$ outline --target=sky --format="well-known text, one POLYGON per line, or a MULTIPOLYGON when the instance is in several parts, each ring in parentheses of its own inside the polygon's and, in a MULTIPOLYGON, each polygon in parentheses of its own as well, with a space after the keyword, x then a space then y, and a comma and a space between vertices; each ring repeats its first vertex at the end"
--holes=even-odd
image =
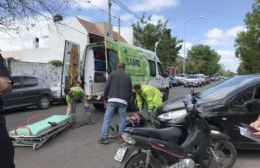
MULTIPOLYGON (((114 0, 119 1, 127 7, 137 16, 141 17, 144 12, 146 16, 151 16, 151 23, 155 23, 160 19, 164 21, 168 20, 168 28, 172 28, 172 35, 181 40, 185 40, 187 50, 191 48, 192 45, 203 44, 207 44, 221 55, 220 63, 223 64, 225 69, 236 72, 239 63, 239 59, 235 57, 234 40, 238 32, 246 30, 244 22, 245 14, 251 11, 251 7, 253 3, 253 0, 114 0), (186 26, 186 34, 184 39, 184 30, 186 26)), ((107 8, 107 0, 91 0, 89 4, 86 0, 74 0, 78 3, 73 5, 69 10, 63 11, 62 15, 66 17, 71 16, 77 16, 90 21, 95 22, 108 21, 107 8)), ((131 42, 132 38, 130 29, 132 24, 136 23, 137 19, 134 15, 130 14, 113 2, 112 3, 112 15, 121 17, 122 34, 127 40, 131 42)), ((117 20, 113 17, 112 22, 116 30, 117 20)), ((183 56, 183 50, 181 50, 180 55, 183 56)))
MULTIPOLYGON (((193 45, 202 44, 207 44, 221 55, 220 63, 223 64, 225 69, 236 72, 239 64, 239 59, 235 57, 234 50, 235 52, 234 43, 236 35, 241 31, 245 30, 244 18, 246 13, 251 11, 253 0, 123 0, 118 0, 130 9, 138 16, 142 16, 143 12, 148 16, 152 16, 152 22, 156 23, 157 19, 168 20, 168 27, 172 29, 172 35, 177 37, 179 39, 184 39, 184 30, 186 26, 186 34, 185 39, 187 50, 193 45), (200 18, 202 15, 203 19, 200 18)), ((98 21, 107 20, 107 16, 105 12, 103 12, 92 6, 84 6, 88 8, 87 12, 82 12, 77 13, 77 10, 74 11, 76 15, 80 15, 92 21, 98 21)), ((126 12, 115 4, 113 4, 112 13, 116 16, 120 16, 123 21, 121 26, 128 27, 137 20, 134 16, 126 12)), ((93 0, 92 4, 101 8, 106 9, 107 7, 106 0, 93 0)), ((117 20, 113 19, 114 26, 117 24, 117 20)), ((183 57, 183 49, 180 53, 183 57)), ((81 0, 77 2, 82 2, 81 0)))

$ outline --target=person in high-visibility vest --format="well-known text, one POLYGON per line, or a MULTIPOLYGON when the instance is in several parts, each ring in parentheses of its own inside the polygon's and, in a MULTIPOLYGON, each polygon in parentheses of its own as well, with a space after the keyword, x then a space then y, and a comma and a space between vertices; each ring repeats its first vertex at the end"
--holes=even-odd
POLYGON ((77 125, 76 124, 76 106, 78 101, 83 101, 84 111, 86 112, 87 118, 87 124, 93 124, 96 122, 92 120, 92 114, 90 110, 88 108, 88 103, 85 97, 85 95, 84 91, 81 87, 77 86, 76 86, 69 89, 65 89, 66 99, 67 104, 67 108, 66 115, 71 115, 72 121, 71 121, 73 126, 77 125))
POLYGON ((138 105, 139 110, 144 116, 147 121, 154 122, 154 118, 153 114, 156 109, 162 105, 163 101, 163 96, 161 92, 156 88, 152 86, 148 85, 140 85, 138 84, 134 86, 134 89, 136 93, 137 107, 138 105))

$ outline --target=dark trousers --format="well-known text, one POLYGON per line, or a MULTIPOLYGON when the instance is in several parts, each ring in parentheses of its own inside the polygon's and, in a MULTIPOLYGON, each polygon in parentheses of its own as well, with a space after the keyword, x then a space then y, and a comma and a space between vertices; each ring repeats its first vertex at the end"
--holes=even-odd
POLYGON ((13 145, 6 128, 4 116, 0 115, 0 168, 15 168, 14 161, 14 150, 13 145))

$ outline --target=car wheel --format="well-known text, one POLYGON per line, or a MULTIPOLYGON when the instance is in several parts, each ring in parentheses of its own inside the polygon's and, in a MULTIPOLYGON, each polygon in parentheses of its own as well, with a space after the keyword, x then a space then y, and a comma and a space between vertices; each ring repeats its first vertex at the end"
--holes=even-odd
POLYGON ((166 89, 163 93, 163 102, 168 100, 169 96, 169 89, 166 89))
POLYGON ((40 109, 45 109, 49 108, 50 104, 50 100, 48 96, 44 96, 40 97, 40 98, 38 102, 38 105, 40 109))

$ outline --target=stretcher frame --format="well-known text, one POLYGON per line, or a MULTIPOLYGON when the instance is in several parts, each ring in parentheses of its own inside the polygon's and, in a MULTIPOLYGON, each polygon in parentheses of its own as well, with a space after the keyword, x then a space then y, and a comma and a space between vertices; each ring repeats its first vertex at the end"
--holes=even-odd
POLYGON ((29 136, 16 135, 16 130, 20 128, 23 128, 28 129, 29 132, 31 132, 29 128, 25 126, 19 127, 18 127, 14 130, 15 132, 15 134, 10 137, 14 139, 13 141, 13 145, 16 147, 31 147, 34 149, 32 150, 37 150, 43 146, 50 138, 54 137, 61 132, 66 129, 70 127, 71 127, 71 123, 67 121, 67 122, 60 124, 56 126, 53 126, 49 129, 37 136, 33 136, 29 135, 29 136))

